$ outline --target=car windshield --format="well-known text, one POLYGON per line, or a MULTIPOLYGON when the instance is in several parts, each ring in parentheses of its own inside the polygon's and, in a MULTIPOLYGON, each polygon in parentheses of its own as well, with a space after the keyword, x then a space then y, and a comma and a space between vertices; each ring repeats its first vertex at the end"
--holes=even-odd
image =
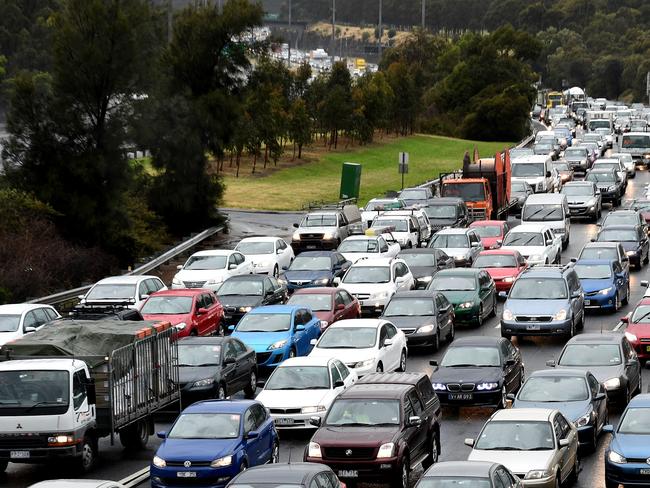
POLYGON ((632 207, 639 210, 640 211, 650 211, 650 200, 646 201, 635 201, 632 205, 632 207))
POLYGON ((418 189, 406 189, 400 192, 399 197, 404 200, 422 200, 427 199, 427 191, 418 189))
POLYGON ((650 148, 650 135, 624 135, 622 139, 622 145, 621 147, 630 149, 634 148, 643 149, 650 148))
POLYGON ((289 270, 294 271, 310 271, 331 270, 331 258, 328 256, 302 256, 298 255, 290 265, 289 270))
POLYGON ((423 476, 417 483, 418 488, 491 488, 492 485, 489 479, 474 477, 444 476, 438 476, 434 477, 430 476, 423 476))
POLYGON ((207 344, 203 345, 194 343, 195 344, 184 344, 182 340, 178 344, 178 358, 179 366, 184 367, 193 367, 216 366, 220 366, 221 344, 207 344))
POLYGON ((377 201, 369 201, 365 208, 365 211, 382 211, 386 210, 399 209, 403 207, 400 200, 391 200, 383 201, 379 200, 377 201))
POLYGON ((408 218, 401 219, 377 218, 373 222, 371 227, 378 228, 392 227, 395 232, 408 232, 408 218))
POLYGON ((182 413, 176 421, 169 432, 167 438, 170 439, 230 439, 239 437, 241 415, 236 414, 226 413, 182 413))
POLYGON ((237 332, 276 332, 289 331, 291 322, 291 314, 287 313, 247 313, 240 321, 236 328, 237 332))
POLYGON ((398 257, 404 260, 409 267, 409 268, 418 267, 432 267, 436 266, 434 254, 422 253, 400 253, 398 257))
POLYGON ((516 192, 525 193, 529 185, 525 182, 521 181, 512 181, 511 184, 511 192, 516 192))
POLYGON ((618 162, 610 162, 605 161, 601 162, 596 162, 593 167, 599 169, 612 169, 618 171, 620 170, 620 163, 618 162))
POLYGON ((612 274, 612 270, 610 265, 606 264, 577 264, 574 268, 577 274, 580 279, 604 279, 611 278, 612 274))
POLYGON ((523 211, 522 220, 529 221, 555 221, 563 219, 563 209, 561 204, 525 204, 523 211))
POLYGON ((510 158, 513 159, 520 157, 533 155, 533 153, 532 149, 528 148, 514 148, 510 150, 510 158))
POLYGON ((264 390, 305 390, 326 389, 330 389, 330 380, 327 366, 284 366, 276 368, 264 386, 264 390))
POLYGON ((550 423, 546 421, 488 421, 482 431, 479 437, 476 441, 474 448, 481 450, 508 450, 517 451, 540 450, 554 450, 554 438, 550 423))
POLYGON ((466 234, 453 234, 437 233, 431 241, 429 245, 430 248, 469 248, 469 242, 468 238, 466 234))
POLYGON ((298 293, 291 296, 287 303, 289 305, 297 305, 309 307, 313 311, 330 311, 332 308, 332 295, 328 294, 305 293, 305 294, 298 293))
POLYGON ((479 255, 473 265, 473 267, 478 268, 513 268, 517 267, 517 261, 514 255, 508 254, 488 254, 484 255, 479 255))
POLYGON ((616 344, 567 344, 558 362, 559 365, 566 366, 611 366, 621 364, 621 356, 620 347, 616 344))
POLYGON ((597 241, 616 242, 635 242, 639 239, 636 231, 631 229, 615 229, 605 228, 598 234, 597 241))
POLYGON ((603 222, 603 227, 613 225, 636 225, 640 221, 639 217, 637 213, 620 212, 613 212, 609 213, 603 222))
POLYGON ((452 219, 456 218, 456 205, 434 205, 423 208, 425 212, 430 219, 452 219))
POLYGON ((126 300, 133 299, 136 294, 136 284, 96 284, 89 292, 85 298, 87 300, 126 300))
POLYGON ((617 180, 616 175, 612 172, 589 172, 584 180, 591 181, 597 183, 601 182, 602 183, 615 183, 617 180))
MULTIPOLYGON (((544 175, 545 165, 544 163, 513 163, 511 173, 513 177, 536 177, 544 175)), ((548 149, 552 148, 549 144, 548 149)))
POLYGON ((387 266, 360 266, 354 267, 354 266, 348 270, 342 281, 345 283, 386 283, 390 282, 390 268, 387 266))
POLYGON ((585 159, 586 157, 586 153, 585 149, 566 149, 564 153, 564 158, 567 159, 585 159))
POLYGON ((299 227, 329 227, 336 226, 337 222, 336 215, 332 214, 310 214, 305 217, 299 227))
POLYGON ((440 364, 443 367, 472 367, 477 366, 496 367, 501 364, 499 350, 496 346, 453 346, 449 347, 440 364))
POLYGON ((26 371, 0 371, 0 416, 13 415, 17 413, 14 409, 18 407, 27 407, 24 411, 34 411, 42 408, 46 410, 50 407, 58 407, 56 411, 61 414, 67 411, 69 400, 69 375, 68 371, 44 370, 30 370, 26 371), (1 411, 4 409, 12 409, 10 413, 1 411))
MULTIPOLYGON (((542 155, 550 153, 553 149, 553 145, 548 143, 536 143, 533 149, 535 154, 538 155, 542 155)), ((519 174, 515 176, 542 176, 540 175, 523 175, 519 174)))
POLYGON ((503 244, 505 246, 543 246, 545 245, 542 233, 540 232, 509 232, 505 237, 503 244))
POLYGON ((594 193, 593 187, 586 185, 569 185, 571 184, 563 186, 561 193, 570 196, 592 196, 594 193))
POLYGON ((632 314, 631 321, 633 323, 650 323, 650 305, 640 305, 635 308, 632 314))
POLYGON ((377 328, 373 327, 330 327, 324 332, 319 341, 317 347, 320 349, 362 349, 375 347, 376 342, 377 328))
POLYGON ((220 296, 246 295, 257 296, 263 296, 263 284, 262 280, 256 279, 229 279, 224 282, 216 293, 220 296))
POLYGON ((370 426, 393 425, 399 425, 400 421, 400 402, 396 400, 349 399, 340 399, 335 401, 332 405, 325 421, 325 425, 334 426, 370 426))
POLYGON ((618 260, 618 253, 616 248, 612 247, 584 247, 578 259, 591 259, 614 260, 618 260))
POLYGON ((203 255, 199 256, 191 256, 183 267, 183 269, 190 270, 203 270, 222 269, 226 267, 228 259, 228 256, 220 255, 218 256, 203 255))
POLYGON ((157 315, 164 314, 189 314, 192 309, 193 297, 189 296, 150 296, 141 309, 141 314, 153 314, 157 315))
POLYGON ((502 232, 502 227, 498 225, 481 225, 479 226, 474 226, 472 227, 481 238, 487 238, 500 237, 502 232))
POLYGON ((627 409, 623 417, 620 422, 618 429, 618 433, 625 434, 646 435, 650 434, 650 408, 644 407, 633 407, 627 409))
POLYGON ((379 252, 379 247, 377 239, 347 239, 342 242, 338 248, 338 251, 342 253, 374 253, 379 252))
POLYGON ((601 120, 594 120, 590 121, 588 127, 590 131, 594 131, 596 129, 600 128, 604 128, 610 130, 610 121, 605 119, 601 120))
POLYGON ((261 242, 249 241, 247 242, 241 242, 237 245, 235 249, 243 254, 248 255, 274 254, 274 242, 261 242))
POLYGON ((535 402, 560 402, 583 401, 588 399, 589 395, 585 379, 581 377, 562 376, 550 377, 530 377, 522 387, 517 397, 517 400, 535 402))
POLYGON ((621 162, 626 163, 632 163, 633 161, 632 155, 628 153, 614 153, 610 155, 610 157, 619 159, 621 162))
POLYGON ((448 291, 471 291, 476 290, 477 286, 476 279, 474 276, 444 275, 436 275, 429 286, 429 290, 448 291))
POLYGON ((568 296, 566 284, 564 280, 556 278, 520 278, 515 281, 508 297, 512 299, 549 300, 566 299, 568 296))
POLYGON ((435 314, 433 303, 433 298, 397 297, 393 297, 386 307, 383 314, 385 316, 430 316, 435 314))
POLYGON ((443 196, 456 197, 462 198, 464 202, 485 201, 485 191, 483 183, 463 183, 462 184, 462 179, 460 183, 454 183, 443 185, 443 196))
POLYGON ((20 323, 21 315, 0 315, 0 332, 12 332, 17 331, 20 323))

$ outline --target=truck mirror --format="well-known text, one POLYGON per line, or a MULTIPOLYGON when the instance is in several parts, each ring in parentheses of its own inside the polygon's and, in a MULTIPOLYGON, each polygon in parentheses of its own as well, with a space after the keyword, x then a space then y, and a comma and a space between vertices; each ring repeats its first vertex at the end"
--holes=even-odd
POLYGON ((96 388, 94 378, 90 378, 92 379, 88 379, 85 385, 87 398, 88 402, 89 405, 93 405, 96 404, 96 388))
POLYGON ((551 177, 551 172, 549 171, 546 172, 546 177, 549 178, 551 177))

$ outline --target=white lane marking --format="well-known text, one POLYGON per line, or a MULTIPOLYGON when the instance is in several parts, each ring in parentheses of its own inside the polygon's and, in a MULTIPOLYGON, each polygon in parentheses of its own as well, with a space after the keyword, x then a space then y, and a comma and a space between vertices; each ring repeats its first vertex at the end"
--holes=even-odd
POLYGON ((497 324, 494 328, 497 329, 501 327, 500 322, 498 323, 497 324))
POLYGON ((616 331, 620 330, 623 326, 624 325, 623 322, 619 322, 614 328, 613 330, 612 328, 612 331, 616 331))

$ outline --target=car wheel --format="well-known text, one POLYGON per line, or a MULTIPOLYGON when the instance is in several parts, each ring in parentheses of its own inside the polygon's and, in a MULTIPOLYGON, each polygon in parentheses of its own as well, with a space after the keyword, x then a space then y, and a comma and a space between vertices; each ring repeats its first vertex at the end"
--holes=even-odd
POLYGON ((406 350, 402 350, 400 358, 400 361, 398 371, 401 372, 405 372, 407 367, 407 357, 406 350))
POLYGON ((438 446, 438 442, 436 437, 435 432, 431 432, 429 441, 430 443, 429 455, 425 459, 422 464, 423 469, 425 470, 437 462, 439 457, 438 446))
POLYGON ((483 322, 483 305, 481 304, 479 308, 477 319, 477 325, 478 327, 482 326, 483 322))
POLYGON ((121 443, 125 449, 134 451, 144 449, 148 443, 149 437, 149 432, 146 420, 142 420, 132 423, 127 427, 120 430, 119 434, 121 443))
POLYGON ((497 311, 497 302, 496 293, 493 300, 493 305, 491 311, 489 315, 489 317, 496 317, 497 311))
POLYGON ((432 342, 432 346, 433 351, 438 351, 440 348, 440 332, 441 331, 437 330, 432 342))
POLYGON ((8 461, 0 461, 0 473, 4 473, 6 470, 8 466, 8 461))
POLYGON ((449 332, 447 336, 447 342, 450 343, 454 340, 455 336, 455 325, 452 320, 449 332))
POLYGON ((272 453, 271 456, 270 463, 275 464, 279 463, 280 451, 279 445, 277 441, 273 443, 272 453))
POLYGON ((592 438, 589 443, 588 448, 590 452, 595 452, 597 448, 598 436, 598 434, 596 426, 594 426, 592 438))
POLYGON ((82 442, 81 451, 81 456, 76 459, 77 471, 81 474, 89 473, 93 468, 97 459, 97 452, 96 441, 91 436, 85 436, 82 442))
POLYGON ((568 478, 569 483, 572 484, 577 482, 579 476, 580 470, 580 459, 578 454, 576 454, 576 458, 574 464, 574 465, 568 478))
POLYGON ((611 481, 606 479, 605 482, 605 487, 608 488, 617 488, 619 487, 619 483, 616 481, 611 481))
POLYGON ((614 302, 614 313, 616 313, 621 307, 621 303, 618 292, 615 293, 614 302))
POLYGON ((239 467, 239 471, 240 473, 247 470, 248 466, 245 460, 243 460, 240 465, 239 467))
POLYGON ((562 487, 561 480, 560 472, 557 472, 555 476, 555 480, 554 485, 555 488, 560 488, 562 487))
POLYGON ((291 358, 295 358, 296 357, 296 353, 295 349, 291 348, 289 352, 289 356, 287 357, 291 358))
POLYGON ((254 398, 257 387, 257 378, 255 370, 251 370, 249 378, 249 384, 245 387, 244 391, 246 399, 250 399, 254 398))
POLYGON ((381 373, 383 372, 383 366, 381 362, 380 361, 377 365, 376 370, 376 372, 381 373))
POLYGON ((630 294, 630 290, 629 281, 626 290, 626 294, 624 299, 622 299, 622 304, 627 305, 629 302, 630 294))
POLYGON ((649 249, 646 254, 645 259, 643 261, 644 264, 648 264, 648 263, 650 259, 650 249, 649 249))
POLYGON ((568 336, 568 339, 571 339, 575 334, 576 328, 574 319, 572 319, 567 336, 568 336))
POLYGON ((217 391, 216 398, 220 400, 222 400, 226 399, 226 392, 225 388, 223 384, 219 384, 217 391))
POLYGON ((643 393, 642 392, 642 377, 643 376, 639 375, 639 380, 638 385, 634 393, 634 395, 643 393))
POLYGON ((499 404, 496 408, 505 409, 507 406, 507 391, 505 385, 502 387, 501 394, 501 398, 499 404))
POLYGON ((401 468, 400 473, 395 481, 394 486, 401 488, 408 488, 410 465, 409 457, 405 455, 403 459, 401 468))

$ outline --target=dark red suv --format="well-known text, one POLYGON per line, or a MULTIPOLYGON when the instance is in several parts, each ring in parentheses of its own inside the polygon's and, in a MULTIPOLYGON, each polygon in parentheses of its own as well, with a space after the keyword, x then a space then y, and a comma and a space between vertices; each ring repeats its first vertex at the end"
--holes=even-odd
POLYGON ((322 424, 319 417, 312 418, 311 423, 319 427, 313 436, 305 452, 304 461, 322 463, 331 467, 340 479, 350 481, 377 481, 384 482, 389 478, 391 487, 407 488, 410 471, 421 462, 425 469, 437 461, 440 451, 440 403, 432 388, 428 376, 423 373, 375 373, 366 376, 336 398, 322 424))

